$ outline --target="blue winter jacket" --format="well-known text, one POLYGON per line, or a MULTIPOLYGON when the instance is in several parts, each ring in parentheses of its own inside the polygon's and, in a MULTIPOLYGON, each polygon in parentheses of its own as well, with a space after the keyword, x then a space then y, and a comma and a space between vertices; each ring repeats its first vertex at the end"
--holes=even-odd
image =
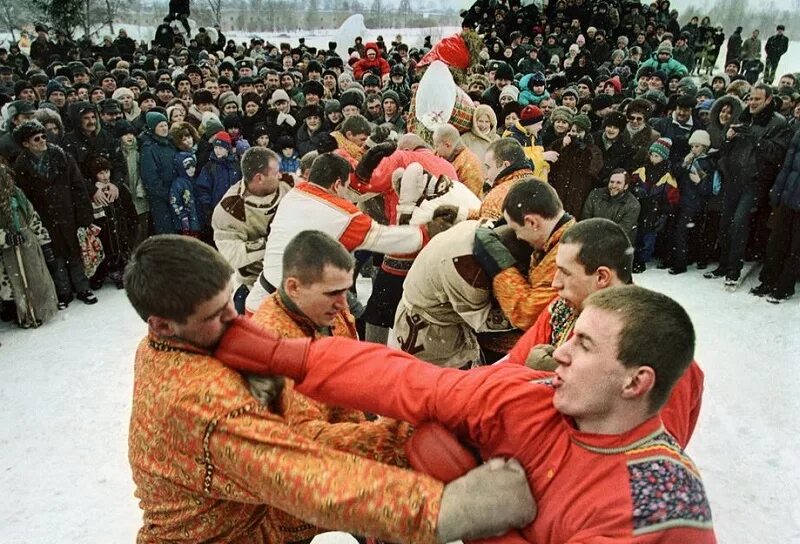
POLYGON ((194 155, 188 152, 178 152, 175 157, 175 169, 177 176, 172 184, 170 192, 170 203, 176 215, 179 227, 181 231, 191 231, 198 232, 202 229, 202 224, 198 213, 195 192, 194 182, 188 175, 184 166, 184 160, 194 155))
POLYGON ((781 170, 776 178, 770 193, 770 203, 774 208, 781 204, 795 211, 800 211, 800 131, 797 131, 792 139, 781 170))
POLYGON ((201 222, 209 224, 212 212, 229 188, 241 179, 241 174, 237 157, 230 153, 227 157, 220 159, 212 152, 210 159, 204 166, 195 184, 195 190, 201 222))

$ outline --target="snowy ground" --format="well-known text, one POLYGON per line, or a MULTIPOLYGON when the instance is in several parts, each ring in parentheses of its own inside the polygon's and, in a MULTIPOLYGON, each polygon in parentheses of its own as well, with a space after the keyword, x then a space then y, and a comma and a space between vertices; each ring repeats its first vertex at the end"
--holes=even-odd
MULTIPOLYGON (((141 520, 128 467, 126 440, 132 388, 132 364, 134 348, 146 329, 128 304, 123 292, 107 287, 98 293, 100 303, 91 307, 76 303, 40 329, 24 331, 6 327, 0 328, 0 404, 4 408, 0 421, 0 520, 4 543, 91 543, 132 542, 141 520)), ((727 293, 719 281, 705 280, 696 270, 675 278, 655 269, 637 277, 639 284, 664 291, 684 304, 695 322, 699 338, 698 357, 707 375, 702 416, 689 450, 702 471, 709 494, 720 542, 736 544, 800 542, 800 470, 796 462, 800 444, 797 422, 800 417, 800 373, 798 367, 800 304, 796 299, 776 307, 747 294, 744 287, 737 293, 727 293)))

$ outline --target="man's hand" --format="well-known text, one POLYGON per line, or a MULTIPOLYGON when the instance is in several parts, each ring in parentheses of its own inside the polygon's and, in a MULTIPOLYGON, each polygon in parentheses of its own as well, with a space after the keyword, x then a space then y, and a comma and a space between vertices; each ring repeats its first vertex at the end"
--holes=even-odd
POLYGON ((696 184, 700 183, 701 179, 700 175, 694 172, 693 172, 689 174, 689 176, 690 180, 695 184, 696 184))
POLYGON ((109 202, 113 202, 117 200, 119 196, 119 189, 116 185, 112 183, 108 183, 105 188, 104 191, 109 202))
POLYGON ((445 486, 442 498, 437 527, 438 542, 444 543, 462 539, 485 538, 502 535, 510 529, 524 527, 535 519, 537 510, 523 467, 515 460, 493 459, 445 486))
POLYGON ((263 405, 267 407, 272 407, 276 401, 280 398, 285 385, 285 379, 281 376, 268 376, 246 375, 246 379, 248 383, 251 394, 263 405))
POLYGON ((543 158, 548 162, 554 163, 558 161, 559 157, 559 153, 551 150, 552 151, 545 151, 543 154, 543 158))
POLYGON ((729 128, 726 133, 726 139, 729 140, 733 140, 735 137, 737 133, 736 132, 733 128, 729 128))
POLYGON ((487 274, 492 278, 502 271, 515 265, 516 260, 507 248, 503 244, 495 231, 487 227, 480 227, 476 230, 473 253, 478 262, 487 274))
POLYGON ((555 349, 555 347, 549 344, 538 344, 531 349, 526 359, 525 364, 530 369, 546 371, 554 371, 558 366, 558 364, 552 356, 555 349))

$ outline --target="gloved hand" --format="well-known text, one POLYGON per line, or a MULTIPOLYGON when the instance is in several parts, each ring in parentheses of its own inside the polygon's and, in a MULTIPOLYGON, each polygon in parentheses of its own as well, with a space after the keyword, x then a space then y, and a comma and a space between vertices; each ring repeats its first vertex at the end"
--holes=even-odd
POLYGON ((251 394, 263 405, 271 408, 280 397, 285 385, 285 379, 281 376, 268 376, 246 375, 246 379, 248 383, 251 394))
POLYGON ((535 519, 537 511, 524 470, 516 460, 506 461, 496 458, 446 485, 442 497, 437 527, 437 535, 439 542, 444 543, 461 539, 467 540, 500 536, 512 528, 522 528, 535 519))
POLYGON ((535 370, 554 371, 558 366, 558 364, 553 357, 553 354, 555 347, 549 344, 538 344, 532 348, 527 357, 525 363, 527 367, 535 370))
POLYGON ((221 340, 215 352, 215 357, 231 368, 259 375, 269 375, 278 374, 300 381, 305 373, 305 364, 311 339, 285 339, 257 325, 248 319, 239 317, 229 328, 221 340))
POLYGON ((6 237, 5 241, 6 247, 15 247, 20 246, 24 244, 24 237, 22 232, 15 232, 10 230, 6 232, 6 237))
POLYGON ((55 257, 53 249, 52 244, 48 242, 48 243, 41 245, 41 249, 44 259, 47 264, 55 263, 55 257))
POLYGON ((504 270, 516 265, 516 260, 507 248, 503 245, 495 231, 487 227, 479 227, 476 231, 474 243, 473 255, 474 255, 485 272, 492 278, 504 270))
POLYGON ((397 208, 398 215, 411 214, 422 196, 426 182, 426 174, 419 163, 412 163, 404 169, 400 182, 398 190, 399 202, 397 208))
POLYGON ((295 118, 289 114, 281 112, 277 117, 276 124, 279 125, 285 123, 294 128, 296 122, 295 118))

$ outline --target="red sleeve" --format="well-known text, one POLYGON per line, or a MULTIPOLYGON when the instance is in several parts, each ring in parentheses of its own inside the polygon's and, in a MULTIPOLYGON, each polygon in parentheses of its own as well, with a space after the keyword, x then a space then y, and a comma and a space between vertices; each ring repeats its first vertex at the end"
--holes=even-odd
POLYGON ((384 59, 380 57, 380 68, 381 74, 382 76, 390 73, 390 66, 388 62, 384 59))
POLYGON ((702 396, 704 388, 704 372, 694 360, 674 387, 667 402, 661 412, 662 420, 666 428, 676 439, 682 448, 686 448, 695 428, 699 415, 702 402, 702 396))
POLYGON ((353 251, 363 244, 373 224, 372 219, 366 214, 360 213, 352 217, 348 225, 339 238, 339 242, 349 251, 353 251))
POLYGON ((509 352, 507 362, 519 365, 525 365, 528 355, 533 347, 540 344, 549 344, 551 339, 552 329, 550 321, 551 316, 550 311, 550 305, 541 313, 532 327, 528 329, 509 352))
MULTIPOLYGON (((311 344, 300 375, 296 376, 296 390, 321 402, 371 412, 417 424, 427 421, 439 422, 450 430, 474 443, 484 446, 508 439, 503 425, 498 423, 503 414, 514 411, 502 409, 512 402, 523 402, 529 407, 534 403, 530 390, 530 380, 547 374, 512 365, 499 365, 483 367, 466 372, 454 369, 442 368, 421 361, 408 354, 381 345, 361 342, 339 337, 319 339, 311 344)), ((550 397, 541 397, 544 404, 551 406, 550 397)))
POLYGON ((359 61, 354 64, 353 68, 354 76, 355 80, 360 82, 361 79, 363 74, 363 59, 359 61))

